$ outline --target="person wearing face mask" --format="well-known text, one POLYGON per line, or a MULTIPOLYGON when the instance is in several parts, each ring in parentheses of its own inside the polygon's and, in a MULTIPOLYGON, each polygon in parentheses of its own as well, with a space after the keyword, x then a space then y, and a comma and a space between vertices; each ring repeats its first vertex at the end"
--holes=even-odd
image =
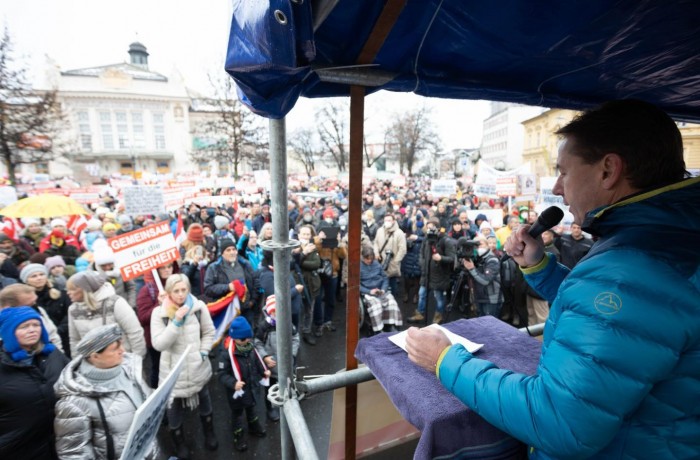
POLYGON ((301 227, 305 225, 311 225, 314 229, 318 226, 319 222, 315 217, 313 211, 310 207, 305 207, 302 212, 300 217, 295 227, 295 232, 297 235, 300 231, 301 227))
POLYGON ((391 293, 398 298, 398 281, 401 276, 401 263, 406 253, 407 248, 405 235, 396 222, 392 213, 388 213, 385 217, 382 227, 378 229, 374 242, 374 251, 376 260, 378 261, 388 278, 391 293))
POLYGON ((125 299, 130 306, 135 309, 137 292, 136 284, 133 280, 123 281, 120 271, 115 267, 115 257, 113 252, 105 242, 100 241, 98 245, 97 241, 94 253, 93 263, 87 269, 105 275, 106 280, 114 287, 115 294, 125 299))
POLYGON ((364 212, 362 219, 363 222, 362 225, 364 233, 368 236, 371 241, 374 241, 378 228, 378 226, 375 220, 374 212, 370 208, 364 212))
POLYGON ((337 226, 335 218, 335 212, 332 207, 328 207, 323 211, 322 216, 323 220, 320 222, 316 228, 317 233, 321 231, 324 228, 337 226))
POLYGON ((503 294, 501 289, 500 268, 500 263, 498 258, 489 248, 487 239, 482 236, 477 236, 473 241, 478 242, 479 246, 476 249, 476 255, 473 259, 465 258, 461 260, 464 268, 473 280, 473 294, 478 316, 483 316, 490 315, 500 319, 500 312, 503 301, 503 294))

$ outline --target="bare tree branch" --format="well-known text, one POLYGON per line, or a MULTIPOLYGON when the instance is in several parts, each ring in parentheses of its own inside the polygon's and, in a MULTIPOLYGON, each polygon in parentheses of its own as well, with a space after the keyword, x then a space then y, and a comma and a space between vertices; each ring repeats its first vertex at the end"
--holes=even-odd
POLYGON ((58 134, 64 126, 64 120, 55 90, 39 92, 32 89, 25 75, 25 69, 14 67, 13 48, 8 29, 6 28, 0 41, 0 156, 8 171, 8 175, 11 183, 16 183, 16 167, 21 164, 31 164, 53 160, 62 154, 61 143, 58 139, 58 134))
POLYGON ((441 142, 433 127, 429 116, 431 111, 425 107, 416 110, 395 115, 395 121, 387 129, 385 133, 386 142, 390 144, 396 144, 399 152, 399 168, 401 175, 406 171, 408 175, 412 175, 415 163, 426 154, 433 153, 439 151, 441 142))
POLYGON ((332 156, 340 173, 347 170, 347 166, 348 153, 346 150, 348 133, 349 129, 347 115, 349 111, 347 102, 330 102, 325 105, 316 113, 317 129, 324 154, 328 154, 332 156))
POLYGON ((314 146, 314 132, 309 128, 296 130, 289 139, 289 146, 293 149, 292 156, 303 164, 307 175, 310 179, 312 173, 315 169, 315 164, 318 159, 320 159, 320 153, 317 147, 314 146))

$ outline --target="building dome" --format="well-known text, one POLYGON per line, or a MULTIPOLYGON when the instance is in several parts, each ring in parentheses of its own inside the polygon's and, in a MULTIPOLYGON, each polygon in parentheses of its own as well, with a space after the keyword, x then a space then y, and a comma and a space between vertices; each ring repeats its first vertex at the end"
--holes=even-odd
POLYGON ((130 60, 131 64, 135 65, 148 69, 148 58, 149 54, 147 50, 146 46, 139 42, 134 42, 129 45, 129 50, 130 60))

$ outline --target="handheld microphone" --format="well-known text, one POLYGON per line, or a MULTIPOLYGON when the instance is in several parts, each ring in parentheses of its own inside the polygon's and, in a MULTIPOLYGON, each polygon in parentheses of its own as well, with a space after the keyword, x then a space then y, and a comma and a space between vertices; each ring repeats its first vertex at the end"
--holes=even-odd
POLYGON ((533 238, 536 238, 544 232, 557 225, 561 221, 564 216, 564 213, 562 209, 556 206, 551 206, 543 211, 536 221, 529 230, 528 234, 533 238))

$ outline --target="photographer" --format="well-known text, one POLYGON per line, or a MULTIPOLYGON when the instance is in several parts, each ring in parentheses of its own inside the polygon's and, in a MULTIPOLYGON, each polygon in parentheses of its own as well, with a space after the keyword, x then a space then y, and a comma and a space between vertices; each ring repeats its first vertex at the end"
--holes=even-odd
POLYGON ((389 280, 390 291, 396 296, 398 293, 398 280, 401 275, 401 263, 406 253, 406 238, 404 233, 398 226, 392 213, 385 214, 383 226, 378 229, 374 242, 375 257, 380 264, 389 280))
POLYGON ((474 281, 474 299, 477 309, 478 316, 483 316, 490 315, 500 319, 500 312, 503 301, 503 295, 500 284, 500 263, 498 258, 490 250, 486 239, 482 236, 477 236, 474 241, 479 243, 473 258, 469 257, 462 258, 461 263, 474 281))
POLYGON ((428 220, 426 227, 426 236, 421 246, 420 263, 422 273, 420 281, 418 308, 414 315, 406 320, 410 323, 419 323, 427 321, 425 316, 428 294, 431 290, 437 303, 436 312, 432 322, 439 324, 442 320, 446 302, 446 293, 451 287, 451 276, 455 262, 455 253, 454 246, 446 235, 438 231, 440 223, 439 219, 433 217, 428 220))

